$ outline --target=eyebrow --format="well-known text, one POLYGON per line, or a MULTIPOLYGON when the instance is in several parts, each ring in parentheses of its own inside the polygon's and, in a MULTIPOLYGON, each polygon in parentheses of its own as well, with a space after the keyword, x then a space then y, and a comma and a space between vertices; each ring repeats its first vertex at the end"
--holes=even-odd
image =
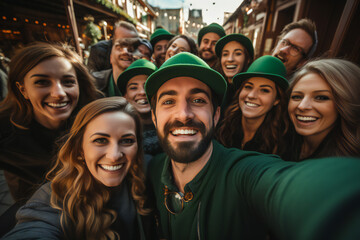
POLYGON ((93 135, 98 135, 108 137, 110 137, 110 135, 105 133, 97 132, 93 134, 89 137, 95 136, 93 135))
POLYGON ((169 91, 162 92, 159 96, 158 101, 159 102, 162 97, 166 95, 174 96, 177 95, 177 92, 173 90, 169 90, 169 91))
MULTIPOLYGON (((45 77, 49 78, 50 76, 51 75, 43 74, 34 74, 30 76, 30 78, 37 77, 45 77)), ((68 75, 64 75, 63 77, 77 77, 74 75, 66 74, 68 75)))
POLYGON ((204 93, 210 100, 211 98, 208 92, 202 89, 199 88, 195 88, 190 90, 190 94, 204 93))
POLYGON ((134 85, 138 85, 138 83, 129 83, 128 86, 134 85))
MULTIPOLYGON (((316 93, 321 92, 326 92, 331 93, 331 91, 329 90, 315 90, 317 91, 312 91, 316 93)), ((304 93, 301 91, 292 91, 292 93, 304 93)))
MULTIPOLYGON (((274 88, 270 85, 263 84, 265 85, 260 85, 260 87, 270 87, 272 89, 274 88)), ((254 85, 254 84, 250 82, 246 82, 245 84, 249 84, 254 85)))
MULTIPOLYGON (((239 49, 234 49, 234 51, 240 51, 245 52, 243 51, 245 50, 241 49, 237 48, 239 49)), ((229 50, 225 49, 227 50, 223 50, 223 52, 229 52, 229 50)))

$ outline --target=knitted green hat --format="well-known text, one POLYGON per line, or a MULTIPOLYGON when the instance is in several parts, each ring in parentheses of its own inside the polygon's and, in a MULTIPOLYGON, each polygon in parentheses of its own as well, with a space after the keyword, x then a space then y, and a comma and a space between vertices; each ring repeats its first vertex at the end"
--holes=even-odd
POLYGON ((154 48, 156 43, 162 40, 169 40, 173 38, 175 36, 166 30, 161 28, 158 29, 156 29, 153 34, 152 34, 150 38, 150 42, 153 48, 154 48))
POLYGON ((238 89, 243 81, 253 77, 262 77, 271 80, 276 83, 280 87, 285 90, 288 88, 289 84, 286 78, 286 69, 284 65, 278 58, 268 55, 259 58, 252 63, 246 72, 236 74, 233 78, 233 83, 236 89, 238 89))
POLYGON ((244 46, 247 50, 251 59, 253 59, 254 55, 254 50, 253 45, 250 39, 245 36, 241 34, 233 33, 235 34, 230 34, 223 37, 217 41, 215 48, 216 55, 220 58, 224 47, 226 44, 232 41, 234 41, 238 42, 244 46))
POLYGON ((143 59, 139 59, 139 60, 134 61, 125 71, 120 74, 117 80, 117 85, 122 95, 125 95, 128 81, 133 77, 139 75, 150 75, 157 70, 157 67, 151 62, 147 60, 143 59))
POLYGON ((204 35, 210 32, 212 32, 217 34, 221 37, 220 38, 226 35, 224 28, 220 25, 216 23, 211 23, 211 24, 201 29, 200 30, 198 34, 198 44, 200 47, 201 41, 204 35))
POLYGON ((169 59, 155 72, 149 77, 145 84, 145 91, 147 95, 148 101, 150 102, 152 97, 153 97, 161 86, 167 81, 177 77, 191 77, 197 79, 202 82, 206 84, 217 96, 220 104, 221 103, 226 92, 227 84, 225 80, 222 75, 208 66, 203 60, 196 56, 187 52, 183 52, 176 55, 169 59))

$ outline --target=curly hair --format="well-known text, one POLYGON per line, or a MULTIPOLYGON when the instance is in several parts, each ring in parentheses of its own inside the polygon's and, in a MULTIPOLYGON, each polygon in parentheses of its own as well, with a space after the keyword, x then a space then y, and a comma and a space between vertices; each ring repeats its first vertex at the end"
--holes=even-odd
POLYGON ((288 90, 289 95, 290 95, 295 85, 306 75, 310 73, 314 73, 318 75, 327 82, 331 89, 334 99, 336 109, 340 116, 340 120, 336 122, 334 129, 340 129, 333 140, 336 144, 336 149, 332 149, 336 156, 360 156, 360 128, 359 124, 360 116, 360 67, 349 61, 341 59, 316 59, 309 62, 300 69, 294 76, 288 90))
MULTIPOLYGON (((111 97, 97 100, 87 105, 79 112, 69 133, 63 139, 64 143, 59 151, 56 163, 52 170, 47 174, 47 178, 52 182, 51 206, 61 211, 61 223, 64 233, 68 238, 83 239, 116 239, 119 237, 117 233, 111 230, 110 225, 116 220, 116 211, 105 208, 106 203, 109 201, 110 195, 109 189, 93 177, 83 161, 78 159, 82 152, 82 146, 83 136, 87 126, 94 118, 104 113, 120 111, 125 113, 134 119, 136 127, 136 137, 138 146, 142 146, 142 129, 140 119, 136 111, 131 104, 127 102, 125 98, 121 97, 111 97)), ((129 171, 126 177, 130 183, 132 196, 139 214, 146 215, 150 210, 144 208, 145 197, 144 194, 145 189, 143 167, 143 152, 142 147, 138 147, 137 157, 132 163, 129 171)))
POLYGON ((86 104, 98 98, 102 95, 96 88, 94 84, 94 80, 83 63, 81 57, 69 48, 69 46, 39 42, 25 47, 15 54, 11 61, 8 82, 8 93, 5 99, 1 102, 0 109, 0 114, 10 114, 10 120, 12 124, 25 130, 34 117, 32 104, 22 96, 22 95, 16 84, 17 82, 23 85, 26 74, 40 63, 54 57, 61 57, 70 62, 75 70, 79 86, 80 92, 79 100, 76 108, 73 112, 71 118, 86 104))
MULTIPOLYGON (((271 109, 266 115, 263 122, 257 130, 256 134, 261 136, 261 145, 257 151, 264 153, 269 153, 281 155, 285 152, 285 146, 283 143, 284 137, 287 132, 289 124, 289 121, 287 117, 287 96, 284 90, 278 86, 276 86, 277 95, 276 98, 280 100, 278 104, 271 109)), ((239 95, 246 82, 245 80, 236 92, 229 107, 226 110, 224 116, 216 133, 216 139, 226 147, 234 147, 242 149, 241 143, 244 136, 242 126, 242 113, 239 104, 239 95)))

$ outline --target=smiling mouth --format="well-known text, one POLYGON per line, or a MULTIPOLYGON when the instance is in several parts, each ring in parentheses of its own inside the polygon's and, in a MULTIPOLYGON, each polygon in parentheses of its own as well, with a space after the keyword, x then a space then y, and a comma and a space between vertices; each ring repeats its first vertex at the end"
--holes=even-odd
POLYGON ((282 61, 284 64, 287 60, 278 54, 276 54, 275 57, 282 61))
POLYGON ((260 105, 253 103, 249 102, 245 102, 246 105, 250 107, 259 107, 260 105))
POLYGON ((198 133, 198 130, 192 129, 176 129, 169 132, 174 136, 192 136, 198 133))
POLYGON ((226 65, 226 69, 231 69, 229 70, 236 69, 237 65, 226 65))
POLYGON ((45 103, 45 105, 49 106, 47 107, 56 108, 62 108, 67 106, 70 102, 64 102, 58 103, 52 102, 50 103, 45 103))
POLYGON ((296 115, 296 119, 302 122, 314 122, 319 118, 308 116, 304 116, 296 115))
POLYGON ((124 163, 116 165, 105 165, 99 164, 100 167, 105 170, 110 171, 116 171, 121 169, 124 165, 124 163))
POLYGON ((148 103, 147 99, 139 99, 135 101, 136 103, 140 105, 144 105, 148 104, 148 103))

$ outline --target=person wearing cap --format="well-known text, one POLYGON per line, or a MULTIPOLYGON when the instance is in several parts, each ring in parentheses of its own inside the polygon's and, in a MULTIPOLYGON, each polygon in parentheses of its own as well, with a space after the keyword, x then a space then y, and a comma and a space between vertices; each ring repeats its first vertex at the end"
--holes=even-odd
POLYGON ((150 105, 147 99, 144 89, 145 82, 149 75, 150 75, 158 69, 154 64, 147 60, 143 59, 140 59, 135 61, 121 74, 117 80, 117 86, 122 95, 126 98, 128 102, 132 104, 138 113, 140 117, 143 127, 143 145, 144 153, 148 154, 153 156, 159 153, 163 152, 160 146, 154 125, 151 119, 150 105))
POLYGON ((278 38, 278 42, 275 48, 272 53, 272 55, 280 59, 284 64, 287 71, 287 78, 291 79, 292 74, 298 69, 306 63, 306 61, 312 57, 316 49, 318 42, 317 36, 316 27, 315 23, 309 19, 302 19, 296 22, 293 22, 285 26, 281 32, 280 36, 278 38))
POLYGON ((165 56, 168 43, 168 42, 175 36, 163 28, 159 28, 154 31, 150 38, 150 42, 152 46, 154 51, 153 53, 153 57, 155 64, 158 68, 165 62, 165 56))
POLYGON ((286 69, 282 62, 278 59, 269 55, 261 57, 254 61, 247 71, 242 73, 238 73, 233 79, 233 84, 236 91, 235 96, 226 111, 220 127, 217 133, 217 138, 224 146, 238 148, 244 150, 277 154, 281 156, 287 148, 286 142, 284 142, 284 137, 289 124, 287 117, 287 102, 286 91, 289 85, 286 76, 286 69))
POLYGON ((222 106, 222 111, 225 111, 232 99, 235 94, 235 90, 232 83, 232 79, 236 74, 241 72, 245 72, 252 62, 254 57, 254 49, 251 40, 244 35, 235 33, 236 34, 230 34, 223 37, 217 42, 215 46, 215 50, 216 54, 220 60, 221 68, 220 74, 221 72, 228 83, 228 88, 225 101, 222 106))
POLYGON ((137 48, 137 51, 135 51, 134 56, 135 59, 145 59, 149 61, 151 61, 151 57, 153 53, 153 48, 150 42, 146 39, 139 39, 140 42, 137 48))
POLYGON ((218 59, 215 53, 215 45, 220 38, 226 35, 225 31, 222 26, 216 23, 212 23, 209 25, 204 27, 199 31, 198 35, 199 57, 203 59, 209 66, 218 71, 220 70, 220 68, 217 63, 218 63, 218 59))
POLYGON ((220 116, 220 104, 226 91, 226 81, 219 73, 212 69, 202 60, 191 53, 184 52, 176 55, 164 63, 159 70, 150 75, 145 85, 145 90, 152 109, 152 118, 157 130, 159 138, 165 152, 157 156, 150 162, 148 170, 150 197, 154 202, 158 216, 160 239, 267 239, 268 230, 278 239, 324 239, 335 234, 341 239, 358 239, 360 234, 356 224, 348 225, 360 220, 359 208, 360 176, 360 161, 356 159, 322 159, 297 163, 284 161, 274 155, 266 155, 259 153, 226 148, 211 138, 220 116), (346 186, 346 191, 335 192, 333 188, 340 189, 346 186))

